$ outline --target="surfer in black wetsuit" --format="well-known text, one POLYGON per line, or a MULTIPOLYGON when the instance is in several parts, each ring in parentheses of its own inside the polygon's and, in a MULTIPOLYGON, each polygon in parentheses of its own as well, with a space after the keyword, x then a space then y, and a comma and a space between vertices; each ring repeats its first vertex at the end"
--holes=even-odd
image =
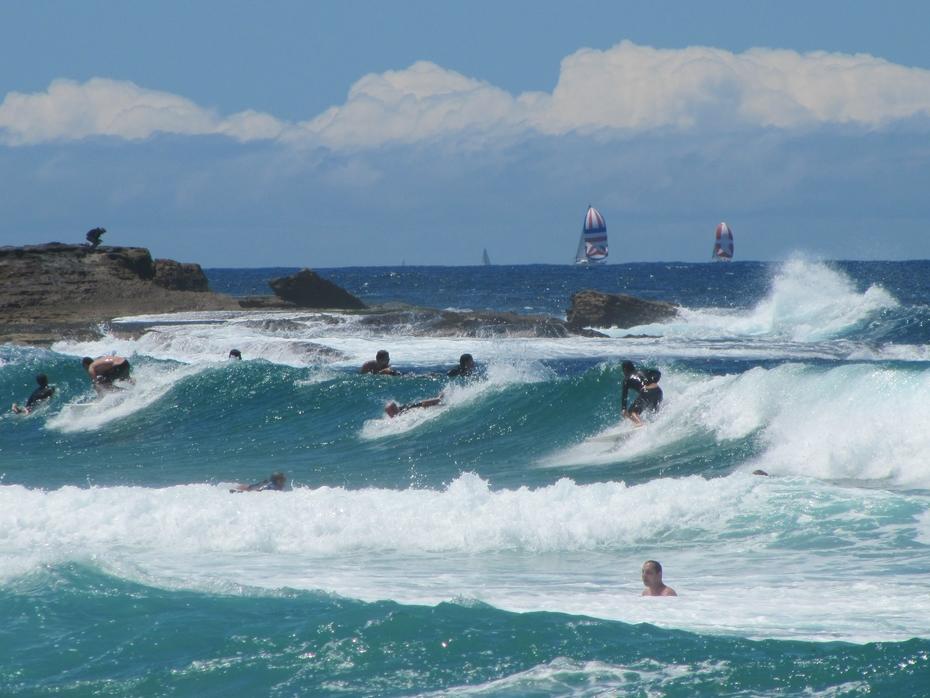
POLYGON ((643 425, 641 414, 647 408, 654 412, 658 411, 663 395, 658 383, 661 374, 657 370, 651 369, 637 371, 632 361, 624 361, 621 365, 624 376, 622 387, 621 400, 622 416, 631 420, 638 427, 643 425), (631 406, 627 409, 628 394, 630 387, 638 393, 631 406))
POLYGON ((49 386, 47 377, 45 373, 36 375, 36 380, 39 387, 33 391, 23 407, 15 403, 12 406, 12 412, 19 414, 28 414, 42 402, 51 398, 54 394, 55 390, 54 386, 49 386))

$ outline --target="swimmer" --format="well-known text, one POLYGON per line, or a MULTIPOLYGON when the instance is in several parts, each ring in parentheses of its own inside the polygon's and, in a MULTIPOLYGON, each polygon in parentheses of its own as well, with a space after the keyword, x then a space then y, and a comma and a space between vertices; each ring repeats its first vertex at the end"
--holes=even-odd
POLYGON ((465 353, 460 356, 459 365, 449 370, 446 375, 449 377, 470 377, 476 372, 477 366, 471 354, 465 353))
POLYGON ((440 405, 442 401, 443 395, 441 394, 436 397, 404 405, 399 405, 395 402, 390 402, 385 408, 385 413, 392 418, 402 413, 412 409, 431 407, 440 405))
POLYGON ((275 472, 268 478, 259 482, 250 485, 242 484, 237 485, 235 488, 230 490, 231 493, 242 492, 279 491, 285 490, 287 479, 283 472, 275 472))
POLYGON ((664 584, 662 578, 662 566, 658 561, 652 560, 648 560, 643 564, 641 575, 643 584, 646 588, 642 592, 641 596, 677 596, 676 590, 664 584))
POLYGON ((382 349, 377 352, 375 360, 366 362, 362 366, 359 372, 363 374, 398 375, 402 374, 390 366, 390 356, 388 351, 382 349))

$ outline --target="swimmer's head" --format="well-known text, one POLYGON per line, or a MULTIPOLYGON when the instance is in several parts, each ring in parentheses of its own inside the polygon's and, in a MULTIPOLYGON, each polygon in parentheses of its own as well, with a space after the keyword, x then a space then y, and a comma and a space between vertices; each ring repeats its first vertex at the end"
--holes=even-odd
POLYGON ((232 359, 241 360, 242 356, 240 350, 236 349, 232 349, 229 353, 229 358, 232 359))
POLYGON ((37 383, 41 387, 46 387, 48 384, 48 379, 47 374, 41 373, 36 376, 37 383))
POLYGON ((386 366, 390 363, 390 357, 388 351, 382 349, 377 352, 376 357, 376 361, 379 365, 386 366))
POLYGON ((461 367, 466 368, 470 367, 474 365, 474 360, 471 354, 465 353, 460 356, 460 363, 459 361, 461 367))
POLYGON ((635 371, 635 367, 633 362, 627 360, 622 362, 621 366, 623 373, 627 376, 631 374, 635 371))
POLYGON ((82 360, 82 365, 85 369, 90 366, 93 362, 93 359, 90 357, 83 357, 82 360))
POLYGON ((646 586, 650 586, 656 582, 662 582, 662 567, 660 563, 654 560, 647 560, 642 567, 642 578, 643 582, 646 586))
POLYGON ((287 479, 283 472, 275 472, 270 476, 270 480, 273 485, 278 489, 282 489, 287 479))

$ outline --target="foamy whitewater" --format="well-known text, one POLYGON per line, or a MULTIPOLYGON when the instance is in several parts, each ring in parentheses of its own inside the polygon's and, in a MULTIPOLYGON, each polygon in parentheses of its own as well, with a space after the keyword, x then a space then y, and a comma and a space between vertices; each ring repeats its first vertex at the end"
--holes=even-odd
MULTIPOLYGON (((417 324, 375 331, 358 316, 313 312, 232 312, 117 318, 99 342, 57 341, 50 349, 0 346, 0 377, 9 401, 23 402, 42 371, 58 389, 51 403, 28 416, 0 417, 0 695, 734 695, 926 695, 930 672, 930 263, 819 263, 794 260, 783 264, 640 264, 582 270, 569 267, 338 269, 322 273, 365 300, 564 316, 572 291, 591 288, 677 302, 683 311, 668 323, 605 331, 602 338, 432 337, 417 324), (622 359, 662 370, 663 410, 641 430, 619 422, 619 391, 622 359), (135 383, 98 400, 81 369, 80 357, 108 353, 130 357, 135 383), (659 559, 678 598, 643 598, 640 568, 644 559, 659 559), (290 488, 283 492, 230 493, 237 483, 259 482, 275 470, 287 473, 290 488), (362 376, 357 368, 384 347, 405 376, 362 376), (444 377, 464 351, 475 355, 482 372, 469 382, 444 377), (443 404, 387 418, 382 408, 439 395, 443 404), (243 362, 226 360, 231 347, 242 351, 243 362)), ((288 270, 208 270, 213 289, 243 295, 288 270)))

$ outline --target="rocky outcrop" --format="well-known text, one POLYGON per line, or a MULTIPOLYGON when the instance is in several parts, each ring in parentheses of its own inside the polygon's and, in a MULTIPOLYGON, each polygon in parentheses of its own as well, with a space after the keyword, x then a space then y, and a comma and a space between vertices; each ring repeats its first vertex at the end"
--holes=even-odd
POLYGON ((292 303, 301 308, 356 309, 363 309, 367 307, 359 299, 335 284, 321 277, 311 270, 305 268, 291 276, 272 279, 269 284, 277 297, 285 301, 292 303))
POLYGON ((155 263, 146 248, 75 245, 50 243, 43 245, 0 248, 0 341, 49 342, 64 336, 86 336, 94 325, 118 316, 198 310, 240 309, 238 302, 231 297, 202 290, 191 290, 192 271, 181 271, 188 265, 155 263), (162 283, 156 283, 160 268, 177 268, 177 277, 162 276, 162 283))
POLYGON ((562 320, 547 316, 518 315, 514 313, 485 311, 449 311, 426 308, 383 309, 358 318, 358 325, 378 331, 387 331, 401 327, 405 333, 421 336, 474 337, 535 337, 558 338, 579 334, 590 336, 604 336, 590 331, 575 332, 562 320))
POLYGON ((678 315, 678 306, 667 302, 646 300, 623 294, 609 294, 591 290, 583 290, 571 295, 571 306, 567 314, 567 324, 574 332, 586 327, 612 327, 625 328, 665 321, 678 315))
POLYGON ((183 291, 204 292, 210 291, 208 280, 200 265, 195 263, 181 263, 167 259, 157 259, 154 263, 154 283, 164 288, 183 291))

